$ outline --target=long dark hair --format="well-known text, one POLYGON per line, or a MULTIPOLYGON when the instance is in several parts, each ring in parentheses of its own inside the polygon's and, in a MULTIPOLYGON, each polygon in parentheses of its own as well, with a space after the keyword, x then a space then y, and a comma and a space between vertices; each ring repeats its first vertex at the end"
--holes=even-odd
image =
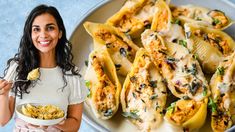
MULTIPOLYGON (((58 41, 58 43, 56 47, 56 62, 58 66, 62 69, 63 77, 65 84, 64 88, 67 84, 67 82, 64 76, 64 74, 65 76, 67 71, 71 71, 72 75, 79 75, 78 71, 74 64, 72 63, 73 57, 72 52, 71 54, 72 46, 71 44, 66 37, 66 32, 64 24, 61 16, 56 8, 52 6, 42 5, 38 5, 40 6, 35 7, 30 13, 25 23, 24 28, 23 35, 21 39, 20 44, 18 51, 13 58, 9 59, 7 62, 7 67, 4 72, 4 76, 5 76, 7 71, 9 68, 11 62, 13 61, 17 63, 18 63, 18 67, 16 69, 16 75, 15 79, 17 80, 19 79, 26 80, 28 73, 32 70, 39 67, 40 63, 39 55, 39 51, 36 49, 34 45, 31 37, 32 29, 32 24, 35 18, 40 15, 46 13, 48 13, 54 17, 56 21, 60 31, 62 31, 62 36, 58 41)), ((14 94, 21 97, 19 98, 22 98, 22 94, 25 93, 29 93, 28 88, 32 81, 27 81, 29 82, 16 82, 13 87, 13 91, 16 93, 14 94)))

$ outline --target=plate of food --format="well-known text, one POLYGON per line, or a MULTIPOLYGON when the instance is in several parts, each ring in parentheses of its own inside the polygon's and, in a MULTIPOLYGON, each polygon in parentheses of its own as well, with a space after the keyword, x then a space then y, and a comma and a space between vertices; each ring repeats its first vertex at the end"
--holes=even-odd
POLYGON ((66 115, 63 110, 58 107, 54 105, 32 103, 28 103, 26 104, 22 104, 17 106, 16 111, 18 117, 28 123, 35 125, 39 125, 48 126, 57 124, 64 120, 66 117, 66 115))
POLYGON ((223 131, 228 130, 234 125, 235 117, 235 91, 232 89, 235 83, 234 74, 235 36, 234 32, 235 28, 234 22, 235 18, 233 14, 234 5, 225 0, 215 0, 212 5, 210 0, 128 0, 110 1, 96 9, 92 12, 88 13, 82 22, 78 24, 70 39, 73 45, 74 62, 81 70, 84 80, 83 87, 87 87, 90 92, 84 105, 83 119, 99 131, 167 131, 171 132, 178 131, 223 131))

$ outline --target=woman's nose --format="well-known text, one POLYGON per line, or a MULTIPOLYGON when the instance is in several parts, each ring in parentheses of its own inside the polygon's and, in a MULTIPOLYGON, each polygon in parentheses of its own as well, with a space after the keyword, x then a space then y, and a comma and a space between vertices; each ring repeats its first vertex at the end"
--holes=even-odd
POLYGON ((47 31, 43 30, 40 32, 40 37, 42 38, 46 38, 48 35, 47 31))

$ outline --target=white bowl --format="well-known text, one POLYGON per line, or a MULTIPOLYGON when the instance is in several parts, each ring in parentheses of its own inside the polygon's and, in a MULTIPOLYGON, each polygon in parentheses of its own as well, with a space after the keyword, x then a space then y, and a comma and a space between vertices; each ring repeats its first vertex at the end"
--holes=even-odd
MULTIPOLYGON (((23 105, 27 105, 25 104, 20 104, 22 105, 18 105, 16 108, 16 113, 19 118, 28 123, 35 125, 49 126, 57 124, 64 120, 66 116, 66 112, 63 117, 56 119, 46 120, 38 119, 30 117, 27 116, 23 114, 21 109, 23 105)), ((40 105, 44 106, 47 104, 42 104, 30 103, 31 105, 36 106, 40 105)))

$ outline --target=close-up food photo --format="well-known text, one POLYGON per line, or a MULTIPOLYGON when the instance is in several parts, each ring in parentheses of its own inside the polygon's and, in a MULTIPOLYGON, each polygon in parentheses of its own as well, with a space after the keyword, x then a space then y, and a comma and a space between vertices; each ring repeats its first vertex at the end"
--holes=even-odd
MULTIPOLYGON (((53 1, 42 0, 31 5, 24 3, 27 8, 27 12, 21 20, 17 41, 12 38, 9 42, 14 42, 16 49, 9 47, 9 53, 4 56, 0 63, 1 76, 0 81, 0 131, 12 131, 16 132, 25 131, 39 131, 58 132, 62 131, 101 132, 126 132, 131 131, 142 132, 235 132, 235 4, 235 0, 89 0, 85 1, 75 0, 60 3, 53 1)), ((0 33, 6 38, 10 36, 4 35, 7 31, 6 27, 0 33)), ((0 41, 0 51, 6 45, 4 41, 0 41)), ((9 22, 10 18, 0 24, 0 28, 9 22)), ((9 3, 3 1, 2 5, 9 3)), ((23 12, 22 6, 19 11, 23 12)))

